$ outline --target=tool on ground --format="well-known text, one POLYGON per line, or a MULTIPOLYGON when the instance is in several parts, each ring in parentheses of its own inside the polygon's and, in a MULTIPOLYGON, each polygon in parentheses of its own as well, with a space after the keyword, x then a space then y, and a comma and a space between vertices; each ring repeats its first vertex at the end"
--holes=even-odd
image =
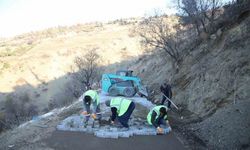
POLYGON ((178 110, 179 108, 173 103, 171 99, 170 99, 163 93, 162 93, 166 98, 169 102, 170 101, 173 106, 178 110))

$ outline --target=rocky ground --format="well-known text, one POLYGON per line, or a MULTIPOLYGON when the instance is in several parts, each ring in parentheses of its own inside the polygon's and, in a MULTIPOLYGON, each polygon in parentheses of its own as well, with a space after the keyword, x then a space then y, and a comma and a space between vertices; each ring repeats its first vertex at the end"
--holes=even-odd
MULTIPOLYGON (((110 110, 104 111, 102 113, 102 118, 100 122, 91 118, 90 119, 86 125, 85 122, 85 117, 82 115, 75 114, 66 118, 58 125, 57 124, 57 129, 63 131, 71 131, 88 133, 93 134, 97 137, 106 138, 115 138, 115 139, 123 137, 131 137, 137 135, 157 135, 156 129, 153 127, 148 125, 144 115, 148 113, 140 113, 147 110, 148 109, 142 106, 139 107, 137 106, 141 104, 136 103, 136 108, 131 116, 130 120, 129 121, 129 130, 125 128, 123 128, 121 124, 117 121, 116 120, 115 125, 110 126, 109 120, 110 118, 110 110), (137 109, 142 107, 142 110, 137 109)), ((164 127, 164 133, 167 134, 169 133, 171 129, 167 126, 164 127)), ((105 106, 101 106, 101 108, 105 108, 105 106)))
MULTIPOLYGON (((164 81, 169 81, 172 86, 173 96, 173 100, 178 106, 182 106, 181 110, 171 113, 172 120, 181 134, 185 136, 189 139, 192 138, 199 145, 206 148, 217 149, 249 149, 250 137, 249 131, 250 129, 249 113, 250 93, 250 60, 250 40, 249 29, 250 17, 248 16, 245 20, 230 27, 223 31, 221 35, 214 39, 209 39, 203 42, 193 49, 189 51, 189 53, 184 59, 178 71, 174 72, 173 66, 169 62, 167 57, 163 58, 164 54, 159 52, 144 57, 134 68, 144 79, 151 88, 154 95, 154 101, 161 101, 160 86, 164 81)), ((195 147, 192 149, 201 149, 195 147)))
MULTIPOLYGON (((107 139, 96 137, 92 134, 80 132, 73 132, 63 131, 57 130, 58 125, 60 125, 66 118, 75 114, 79 114, 82 102, 78 101, 71 105, 71 106, 59 109, 56 109, 44 115, 39 117, 35 120, 30 121, 23 124, 17 128, 11 131, 8 131, 0 135, 0 141, 1 149, 18 149, 22 150, 37 149, 43 149, 47 150, 54 149, 69 149, 71 145, 75 149, 81 149, 84 144, 90 149, 99 149, 102 147, 111 147, 107 142, 107 139), (89 138, 98 143, 93 144, 92 142, 88 143, 87 141, 89 138), (81 141, 84 140, 85 142, 81 141)), ((169 134, 162 136, 158 136, 151 134, 147 134, 147 136, 138 136, 140 133, 137 132, 137 136, 126 138, 124 138, 128 136, 124 136, 116 141, 109 139, 108 143, 112 143, 116 147, 123 144, 125 149, 128 141, 135 144, 131 146, 137 147, 137 149, 149 149, 154 145, 160 149, 165 149, 167 146, 171 149, 184 149, 183 142, 184 139, 181 139, 178 135, 176 138, 175 128, 174 131, 169 134), (141 144, 145 142, 148 144, 141 144)), ((138 106, 133 115, 132 120, 130 120, 130 124, 139 128, 138 131, 142 131, 143 127, 138 127, 142 124, 139 123, 145 124, 145 116, 148 111, 147 107, 149 106, 150 102, 146 100, 145 105, 141 106, 137 103, 142 99, 134 99, 138 106), (138 116, 143 116, 139 119, 138 116)), ((108 131, 120 130, 115 127, 110 127, 108 131)), ((141 134, 141 135, 145 135, 145 131, 141 134)))

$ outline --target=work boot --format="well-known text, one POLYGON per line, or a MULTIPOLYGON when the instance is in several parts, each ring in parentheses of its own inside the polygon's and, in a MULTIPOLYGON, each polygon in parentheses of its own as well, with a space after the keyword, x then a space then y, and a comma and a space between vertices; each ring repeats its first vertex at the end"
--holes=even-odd
POLYGON ((88 121, 85 121, 83 126, 84 126, 85 129, 88 125, 88 121))

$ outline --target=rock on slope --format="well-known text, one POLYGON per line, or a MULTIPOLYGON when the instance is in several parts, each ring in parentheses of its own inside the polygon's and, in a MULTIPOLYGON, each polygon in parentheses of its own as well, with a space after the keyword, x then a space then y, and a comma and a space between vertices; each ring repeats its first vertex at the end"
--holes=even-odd
MULTIPOLYGON (((156 90, 155 94, 159 93, 159 87, 163 80, 170 79, 173 86, 174 97, 173 98, 176 103, 186 108, 194 114, 190 116, 198 116, 197 119, 192 118, 187 125, 183 126, 194 134, 204 142, 205 142, 209 149, 236 149, 249 148, 250 138, 250 122, 248 114, 249 114, 250 92, 250 78, 250 31, 249 27, 250 17, 247 17, 245 20, 231 28, 223 31, 222 36, 216 39, 212 39, 205 41, 196 48, 189 52, 182 63, 178 73, 173 72, 171 63, 168 61, 169 57, 163 58, 159 52, 144 57, 135 65, 133 67, 139 75, 144 77, 148 85, 156 90)), ((159 95, 154 98, 160 98, 159 95)))

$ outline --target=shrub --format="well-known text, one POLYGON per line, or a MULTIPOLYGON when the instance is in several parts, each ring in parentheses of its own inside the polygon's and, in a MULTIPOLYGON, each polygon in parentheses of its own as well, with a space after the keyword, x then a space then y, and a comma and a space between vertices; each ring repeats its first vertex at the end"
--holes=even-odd
POLYGON ((6 129, 7 128, 9 127, 6 125, 5 115, 4 112, 0 112, 0 133, 6 129))
POLYGON ((20 93, 20 95, 15 94, 11 94, 6 97, 5 106, 5 118, 7 125, 11 127, 15 125, 18 125, 27 120, 31 119, 31 117, 38 114, 38 108, 36 105, 32 104, 31 100, 28 94, 26 93, 20 93))
POLYGON ((60 93, 56 93, 55 95, 53 95, 48 105, 48 107, 50 110, 58 107, 61 107, 71 104, 74 100, 75 99, 73 95, 72 94, 72 93, 67 92, 67 90, 66 89, 62 90, 60 93))

